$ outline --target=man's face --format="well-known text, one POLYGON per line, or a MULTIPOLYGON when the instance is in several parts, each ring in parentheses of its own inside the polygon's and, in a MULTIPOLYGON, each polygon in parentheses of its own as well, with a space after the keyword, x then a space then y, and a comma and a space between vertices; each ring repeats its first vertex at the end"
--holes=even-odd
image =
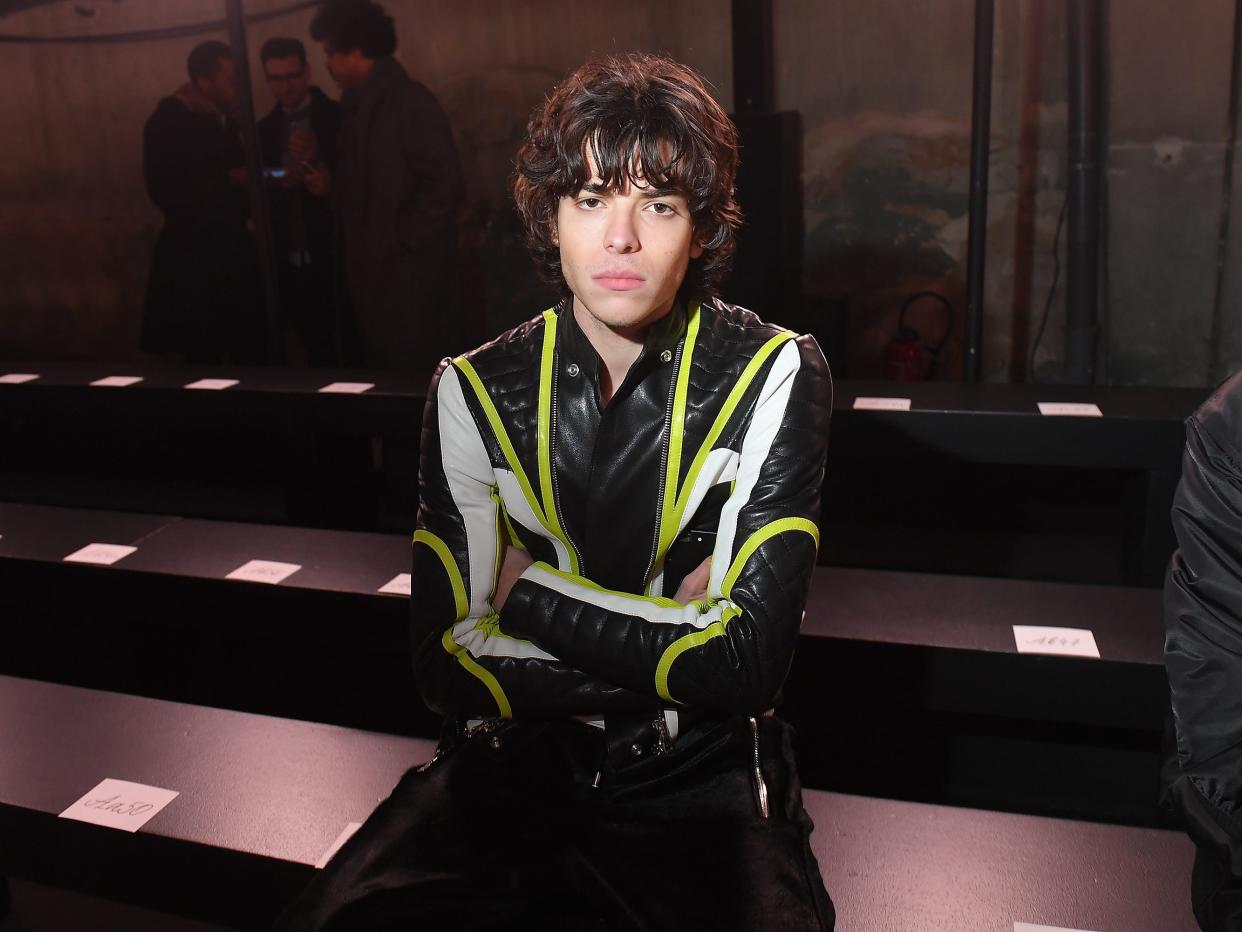
POLYGON ((265 76, 272 92, 282 106, 288 109, 295 109, 305 98, 309 81, 309 67, 298 55, 288 57, 269 59, 263 63, 265 76))
POLYGON ((669 313, 690 261, 704 252, 695 240, 692 220, 684 195, 652 189, 640 176, 627 188, 614 192, 602 190, 592 157, 587 152, 592 178, 577 195, 562 198, 557 208, 557 235, 563 274, 575 298, 576 307, 598 323, 614 331, 634 333, 669 313))
POLYGON ((215 107, 226 113, 233 113, 239 104, 234 62, 230 59, 221 59, 218 63, 216 72, 210 77, 200 77, 196 79, 196 87, 215 107))
POLYGON ((327 69, 342 90, 360 87, 365 83, 369 75, 371 62, 362 55, 359 49, 344 51, 335 48, 329 43, 324 42, 323 47, 327 69))

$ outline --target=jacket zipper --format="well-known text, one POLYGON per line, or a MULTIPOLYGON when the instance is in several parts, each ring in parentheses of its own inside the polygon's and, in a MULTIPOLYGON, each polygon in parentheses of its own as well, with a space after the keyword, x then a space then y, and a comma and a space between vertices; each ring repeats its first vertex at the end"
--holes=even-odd
POLYGON ((580 552, 570 537, 559 503, 559 494, 558 471, 555 465, 555 447, 557 435, 558 408, 557 395, 559 368, 559 349, 553 353, 550 410, 549 437, 549 464, 551 475, 553 495, 553 506, 557 520, 565 537, 565 541, 573 553, 579 575, 585 575, 585 570, 580 552))
POLYGON ((666 407, 666 413, 658 478, 658 494, 655 518, 655 528, 648 565, 644 578, 650 586, 650 575, 654 567, 662 528, 662 518, 668 463, 669 448, 671 437, 671 421, 678 374, 685 340, 678 344, 670 379, 666 407))
POLYGON ((758 806, 761 817, 765 819, 769 818, 769 808, 767 788, 762 775, 759 740, 759 729, 756 717, 750 717, 749 722, 752 734, 753 756, 753 771, 752 775, 757 797, 758 806))

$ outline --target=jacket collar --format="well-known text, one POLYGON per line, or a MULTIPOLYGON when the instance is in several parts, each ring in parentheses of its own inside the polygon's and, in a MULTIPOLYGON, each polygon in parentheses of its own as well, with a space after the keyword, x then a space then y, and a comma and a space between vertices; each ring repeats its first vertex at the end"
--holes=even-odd
POLYGON ((193 113, 203 115, 212 115, 222 122, 227 118, 227 114, 217 108, 191 83, 187 82, 179 87, 171 96, 193 113))
POLYGON ((386 57, 375 62, 365 85, 347 90, 341 95, 341 103, 346 109, 355 110, 367 107, 374 100, 382 95, 390 84, 409 77, 404 68, 395 58, 386 57))
MULTIPOLYGON (((670 312, 650 327, 647 333, 643 348, 626 378, 626 382, 631 384, 644 377, 661 362, 665 351, 674 352, 679 342, 684 338, 687 327, 687 315, 685 306, 679 298, 670 312)), ((598 381, 599 355, 579 326, 573 312, 572 295, 563 299, 555 309, 559 322, 557 342, 558 348, 567 361, 577 363, 594 381, 598 381)))

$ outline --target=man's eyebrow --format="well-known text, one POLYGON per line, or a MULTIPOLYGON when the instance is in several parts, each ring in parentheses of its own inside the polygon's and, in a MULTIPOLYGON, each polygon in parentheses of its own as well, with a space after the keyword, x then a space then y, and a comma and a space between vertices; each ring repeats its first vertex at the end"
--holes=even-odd
MULTIPOLYGON (((680 191, 670 188, 644 188, 637 191, 638 196, 648 199, 655 199, 681 195, 680 191)), ((615 193, 615 189, 611 186, 596 182, 586 182, 579 191, 590 194, 608 194, 615 193)))

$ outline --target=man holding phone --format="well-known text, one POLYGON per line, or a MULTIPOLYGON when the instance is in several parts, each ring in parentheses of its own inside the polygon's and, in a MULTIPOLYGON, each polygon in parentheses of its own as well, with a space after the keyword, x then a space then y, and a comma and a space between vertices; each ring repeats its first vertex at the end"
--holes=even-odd
POLYGON ((294 38, 277 37, 266 41, 259 52, 265 77, 277 103, 270 113, 258 122, 258 131, 269 195, 283 326, 295 332, 311 365, 330 366, 349 363, 350 330, 343 325, 342 303, 334 298, 335 259, 331 205, 325 192, 316 193, 307 177, 335 168, 336 144, 341 122, 341 107, 310 82, 310 69, 303 43, 294 38))
POLYGON ((792 659, 817 553, 819 508, 831 407, 831 379, 819 346, 714 297, 735 249, 737 131, 694 71, 665 57, 634 53, 585 64, 556 88, 535 114, 515 170, 514 194, 538 267, 565 295, 557 305, 472 352, 442 362, 432 382, 422 429, 419 512, 413 541, 412 633, 415 673, 423 699, 446 720, 436 760, 408 773, 286 917, 285 929, 832 929, 835 916, 811 848, 788 726, 771 713, 792 659))
POLYGON ((238 99, 233 57, 229 46, 210 39, 193 47, 186 62, 189 81, 161 100, 143 128, 143 172, 148 194, 164 215, 164 223, 155 244, 147 287, 141 341, 143 351, 161 355, 174 354, 189 362, 259 364, 266 360, 267 338, 255 244, 246 225, 249 213, 243 151, 235 114, 238 99))

